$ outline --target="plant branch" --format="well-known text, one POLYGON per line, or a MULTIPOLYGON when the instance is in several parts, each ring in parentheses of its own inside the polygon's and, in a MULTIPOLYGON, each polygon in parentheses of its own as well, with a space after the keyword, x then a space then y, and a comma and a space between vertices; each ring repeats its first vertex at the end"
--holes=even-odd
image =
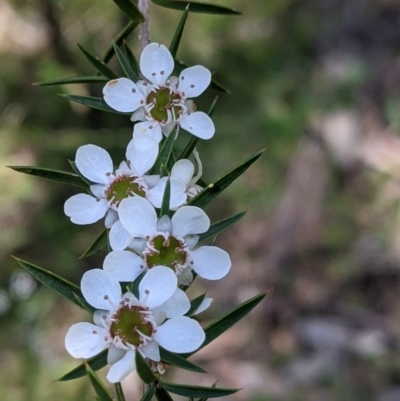
POLYGON ((145 21, 141 24, 140 29, 139 37, 140 43, 140 51, 142 52, 145 47, 150 43, 149 32, 149 26, 148 13, 149 7, 148 0, 138 0, 138 7, 140 11, 144 17, 145 21))

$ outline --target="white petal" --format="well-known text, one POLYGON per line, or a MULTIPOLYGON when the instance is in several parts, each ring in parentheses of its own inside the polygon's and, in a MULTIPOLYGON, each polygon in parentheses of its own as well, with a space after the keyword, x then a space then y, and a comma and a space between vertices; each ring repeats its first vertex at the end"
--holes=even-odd
POLYGON ((91 224, 96 222, 105 216, 106 213, 109 208, 108 203, 106 199, 97 199, 90 195, 84 194, 78 194, 73 196, 66 201, 64 205, 64 213, 70 218, 73 223, 81 225, 91 224))
POLYGON ((139 80, 135 83, 143 94, 146 99, 148 95, 151 91, 154 86, 150 84, 149 83, 148 81, 144 80, 139 80))
POLYGON ((209 70, 202 66, 198 65, 184 69, 180 74, 179 79, 178 91, 182 96, 184 98, 193 98, 198 96, 205 91, 210 84, 211 80, 211 74, 209 70))
POLYGON ((158 343, 155 341, 150 341, 145 345, 140 348, 141 353, 146 357, 154 361, 159 362, 160 360, 160 353, 158 343))
POLYGON ((158 144, 161 141, 162 137, 162 133, 161 128, 159 123, 153 120, 149 121, 146 121, 137 123, 134 125, 133 136, 134 137, 138 135, 148 135, 154 139, 155 139, 158 144))
POLYGON ((130 161, 130 165, 133 171, 140 176, 142 176, 151 169, 155 162, 158 155, 159 148, 158 143, 155 139, 148 135, 135 135, 135 137, 129 142, 126 153, 126 158, 130 161))
POLYGON ((127 230, 130 235, 134 237, 140 237, 145 238, 146 236, 156 234, 157 214, 152 204, 145 199, 138 196, 123 199, 119 206, 118 211, 119 217, 123 227, 127 230))
POLYGON ((150 269, 144 276, 139 285, 139 300, 151 309, 160 305, 166 301, 173 295, 177 288, 177 279, 175 274, 172 269, 164 266, 158 266, 150 269))
POLYGON ((109 314, 109 311, 105 310, 96 310, 93 315, 93 321, 95 324, 96 325, 100 327, 104 327, 105 321, 107 318, 109 314))
POLYGON ((100 269, 93 269, 84 273, 81 282, 81 290, 87 302, 96 308, 110 311, 117 306, 121 299, 121 289, 118 280, 109 273, 100 269))
POLYGON ((197 321, 188 317, 181 316, 170 320, 169 320, 157 328, 157 331, 153 337, 161 346, 170 351, 179 353, 192 352, 199 348, 204 341, 205 337, 205 333, 197 321))
POLYGON ((186 267, 178 277, 178 284, 180 285, 189 286, 193 281, 193 277, 192 270, 188 267, 186 267))
POLYGON ((164 312, 167 318, 173 318, 184 315, 185 313, 189 311, 190 307, 190 302, 188 297, 185 292, 177 288, 173 295, 165 302, 156 308, 154 308, 152 312, 154 313, 154 309, 161 312, 164 312))
POLYGON ((225 276, 229 271, 231 267, 231 261, 228 253, 221 249, 217 247, 211 246, 203 246, 191 252, 191 257, 194 263, 191 266, 193 269, 200 277, 211 280, 216 280, 221 278, 225 276))
POLYGON ((160 179, 160 175, 156 174, 158 175, 145 175, 142 177, 145 181, 149 189, 153 188, 158 182, 160 179))
POLYGON ((118 213, 114 210, 110 208, 107 212, 105 218, 105 227, 107 228, 111 228, 118 220, 118 213))
POLYGON ((182 182, 185 186, 187 188, 188 188, 194 174, 194 167, 193 163, 189 160, 185 159, 182 159, 175 163, 171 171, 171 177, 175 178, 182 182))
MULTIPOLYGON (((187 195, 185 194, 186 188, 184 184, 174 178, 170 178, 171 182, 170 203, 170 209, 175 209, 185 203, 187 199, 187 195)), ((159 180, 156 186, 149 190, 146 195, 147 199, 156 207, 160 209, 162 202, 168 177, 164 177, 159 180)))
POLYGON ((128 244, 128 248, 133 250, 134 251, 138 254, 141 255, 144 250, 145 250, 146 244, 146 240, 143 238, 133 238, 128 244))
POLYGON ((199 235, 189 235, 184 237, 185 242, 188 246, 190 250, 194 249, 194 248, 197 244, 199 240, 199 235))
POLYGON ((115 383, 120 382, 136 369, 135 358, 135 352, 134 350, 126 352, 125 356, 113 365, 111 367, 106 377, 111 383, 115 383))
POLYGON ((112 274, 118 281, 123 282, 132 282, 145 270, 139 266, 144 265, 144 261, 137 255, 129 251, 117 250, 109 253, 104 260, 103 269, 108 272, 112 274))
POLYGON ((200 234, 205 232, 209 229, 210 225, 210 221, 208 217, 203 210, 197 207, 191 206, 185 206, 177 210, 177 211, 172 218, 173 234, 180 237, 184 237, 191 234, 200 234))
POLYGON ((107 362, 109 365, 113 365, 114 364, 118 361, 124 357, 127 351, 123 349, 119 348, 118 348, 113 344, 112 343, 109 347, 107 355, 107 362))
POLYGON ((65 346, 68 352, 75 358, 89 358, 99 353, 106 347, 107 343, 105 339, 107 335, 107 330, 101 327, 99 327, 90 323, 83 322, 73 325, 68 331, 65 340, 65 346))
POLYGON ((94 197, 101 199, 101 198, 105 198, 104 191, 107 186, 103 184, 92 184, 94 185, 90 185, 90 190, 94 197))
POLYGON ((140 121, 144 121, 146 120, 145 113, 145 109, 144 107, 140 107, 133 113, 130 119, 133 122, 140 121))
POLYGON ((103 93, 105 102, 112 108, 120 112, 132 112, 144 105, 144 97, 142 93, 134 82, 126 78, 119 78, 121 79, 113 80, 108 82, 103 89, 103 93))
POLYGON ((123 250, 127 248, 129 243, 132 238, 128 232, 124 229, 120 221, 118 220, 111 228, 109 234, 109 239, 110 245, 113 250, 123 250))
POLYGON ((172 233, 172 225, 171 220, 168 215, 164 215, 158 220, 157 225, 157 231, 172 233))
POLYGON ((179 123, 181 127, 195 136, 205 140, 212 138, 215 132, 215 127, 213 122, 209 116, 203 112, 199 111, 189 114, 183 115, 179 123))
POLYGON ((199 306, 191 315, 192 316, 197 315, 209 308, 214 299, 211 298, 204 298, 202 302, 199 306))
POLYGON ((168 49, 164 45, 160 45, 156 43, 151 43, 145 48, 141 54, 140 61, 140 69, 144 77, 154 84, 160 86, 164 86, 166 80, 171 74, 174 68, 174 61, 168 49))

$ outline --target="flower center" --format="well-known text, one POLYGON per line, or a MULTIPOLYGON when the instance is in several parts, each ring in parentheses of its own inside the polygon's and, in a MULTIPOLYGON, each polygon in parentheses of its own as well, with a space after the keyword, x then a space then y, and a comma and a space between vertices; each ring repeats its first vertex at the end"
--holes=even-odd
POLYGON ((163 266, 169 267, 179 274, 186 263, 187 257, 186 247, 185 244, 174 237, 170 235, 166 240, 162 234, 153 238, 150 242, 150 248, 145 253, 146 262, 149 268, 162 265, 163 266))
POLYGON ((153 118, 157 121, 166 123, 170 123, 176 121, 179 117, 182 112, 182 102, 180 96, 176 93, 167 88, 161 88, 160 90, 153 92, 149 94, 146 101, 148 110, 153 118))
POLYGON ((112 201, 113 204, 118 205, 120 201, 135 194, 140 196, 144 198, 146 194, 145 189, 137 177, 132 177, 125 175, 115 178, 106 191, 106 196, 109 201, 112 201))
POLYGON ((151 338, 154 331, 153 325, 146 319, 149 309, 138 306, 130 307, 124 306, 115 313, 113 322, 110 327, 110 332, 113 338, 118 336, 124 344, 130 344, 138 347, 145 342, 146 336, 151 338))

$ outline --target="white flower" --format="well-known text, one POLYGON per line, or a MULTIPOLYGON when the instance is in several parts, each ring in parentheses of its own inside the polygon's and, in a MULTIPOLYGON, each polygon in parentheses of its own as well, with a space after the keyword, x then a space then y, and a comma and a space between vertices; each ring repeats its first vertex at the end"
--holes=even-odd
POLYGON ((200 111, 196 111, 196 106, 190 98, 198 97, 211 83, 211 74, 209 70, 199 65, 187 68, 180 73, 179 78, 170 76, 174 68, 174 60, 168 49, 164 46, 156 43, 150 43, 143 51, 140 58, 140 65, 141 73, 148 81, 141 80, 136 83, 126 78, 122 78, 108 82, 103 90, 104 98, 107 104, 114 109, 121 112, 133 112, 131 121, 141 121, 134 126, 134 134, 143 133, 150 135, 160 143, 163 134, 167 136, 178 123, 185 130, 202 139, 209 139, 215 134, 215 128, 210 116, 200 111))
POLYGON ((109 273, 103 270, 97 269, 90 270, 83 275, 81 283, 81 290, 87 302, 98 310, 94 314, 94 323, 77 323, 70 328, 65 339, 65 345, 67 350, 73 357, 86 359, 94 356, 109 346, 107 362, 112 365, 106 377, 112 383, 121 381, 136 368, 135 363, 135 352, 139 351, 144 356, 155 362, 160 362, 159 345, 172 352, 183 353, 195 351, 204 342, 205 334, 198 322, 183 315, 190 309, 190 303, 185 293, 177 288, 177 280, 175 274, 167 267, 160 266, 148 272, 143 278, 139 285, 139 299, 129 292, 122 295, 119 282, 109 273))
POLYGON ((184 206, 178 209, 171 219, 165 216, 158 220, 154 207, 144 198, 135 197, 123 200, 118 208, 119 222, 114 225, 110 232, 110 238, 114 251, 110 253, 104 264, 104 270, 112 271, 119 281, 132 281, 142 272, 160 265, 170 267, 178 276, 180 284, 189 284, 192 280, 192 268, 200 277, 211 280, 216 280, 225 276, 231 268, 231 261, 228 253, 215 246, 201 246, 194 249, 199 239, 198 235, 207 231, 210 226, 210 221, 204 211, 197 207, 189 206, 184 206), (135 253, 123 249, 130 247, 135 253))
MULTIPOLYGON (((128 196, 142 196, 149 200, 155 207, 161 207, 163 197, 167 180, 167 176, 162 178, 157 175, 145 175, 153 166, 157 158, 159 147, 157 142, 148 135, 138 135, 128 143, 126 154, 127 161, 121 163, 118 169, 114 171, 112 159, 106 150, 94 145, 83 145, 77 151, 75 162, 77 167, 82 175, 95 184, 90 186, 90 190, 93 195, 85 194, 74 195, 65 202, 64 209, 65 214, 76 224, 91 224, 106 216, 105 224, 108 229, 118 220, 117 212, 120 201, 128 196)), ((171 193, 170 208, 174 209, 185 203, 187 198, 185 185, 175 178, 171 178, 171 193)))

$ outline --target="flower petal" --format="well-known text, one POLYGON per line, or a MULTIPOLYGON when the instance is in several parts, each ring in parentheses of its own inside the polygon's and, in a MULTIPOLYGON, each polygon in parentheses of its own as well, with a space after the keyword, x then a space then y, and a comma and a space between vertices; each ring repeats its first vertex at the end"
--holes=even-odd
POLYGON ((154 175, 145 175, 142 177, 146 183, 149 189, 153 188, 158 182, 160 179, 160 175, 156 174, 154 175))
POLYGON ((177 210, 177 211, 172 218, 173 231, 173 235, 181 237, 192 234, 198 234, 206 232, 210 226, 210 221, 208 217, 205 212, 201 209, 197 207, 193 206, 185 206, 177 210))
POLYGON ((107 151, 102 148, 91 144, 90 144, 79 147, 76 154, 75 163, 80 173, 94 183, 104 184, 107 185, 110 181, 110 175, 114 170, 112 159, 107 151))
POLYGON ((145 113, 145 109, 144 107, 140 107, 133 113, 130 119, 133 122, 140 121, 144 121, 146 120, 145 113))
POLYGON ((184 115, 182 117, 179 122, 181 127, 195 136, 205 140, 212 138, 215 132, 215 127, 213 122, 209 116, 203 112, 197 110, 196 112, 184 115))
POLYGON ((144 276, 139 285, 139 300, 151 309, 161 305, 169 299, 173 295, 177 288, 177 279, 175 274, 172 269, 164 266, 158 266, 150 269, 144 276))
MULTIPOLYGON (((170 209, 175 209, 184 204, 187 200, 187 196, 185 192, 186 188, 184 184, 174 178, 170 178, 171 182, 170 203, 170 209)), ((159 180, 156 186, 147 191, 146 197, 155 207, 160 208, 162 203, 163 198, 168 177, 164 177, 159 180)))
POLYGON ((217 247, 211 246, 203 246, 193 251, 192 251, 190 255, 194 263, 191 266, 196 273, 201 277, 210 280, 215 280, 220 279, 226 275, 229 271, 231 267, 231 261, 228 253, 221 249, 217 247))
POLYGON ((157 231, 172 233, 172 223, 170 218, 166 215, 164 215, 158 220, 157 225, 157 231))
POLYGON ((123 282, 131 282, 135 280, 144 270, 143 261, 139 256, 129 251, 116 250, 109 253, 104 260, 103 269, 108 272, 112 274, 118 281, 123 282))
POLYGON ((166 321, 166 322, 157 328, 157 332, 152 336, 161 346, 170 351, 180 353, 192 352, 199 348, 204 341, 205 337, 205 333, 199 323, 193 319, 185 316, 181 316, 166 321))
POLYGON ((123 199, 119 206, 118 211, 119 217, 123 227, 127 230, 130 235, 134 237, 140 237, 145 238, 146 236, 156 234, 157 215, 155 209, 149 201, 139 196, 123 199))
POLYGON ((66 201, 64 205, 64 212, 71 220, 75 224, 83 225, 95 223, 96 222, 105 216, 106 213, 109 208, 108 203, 106 199, 97 199, 90 195, 86 194, 78 194, 73 196, 66 201))
POLYGON ((107 362, 109 365, 113 365, 114 364, 124 357, 127 351, 123 349, 119 348, 117 348, 114 344, 110 344, 107 355, 107 362))
POLYGON ((125 230, 120 221, 118 220, 111 228, 109 234, 109 239, 110 245, 113 250, 123 250, 127 248, 129 243, 132 238, 129 233, 125 230))
POLYGON ((175 178, 184 184, 187 190, 194 174, 194 167, 193 163, 189 160, 186 159, 182 159, 177 162, 176 162, 172 168, 171 173, 171 177, 175 178))
POLYGON ((104 191, 107 186, 103 184, 92 184, 94 185, 90 185, 90 190, 94 197, 101 199, 101 198, 105 198, 104 191))
POLYGON ((159 312, 164 312, 167 318, 173 318, 184 315, 185 313, 189 311, 190 307, 190 302, 188 297, 185 292, 178 288, 177 288, 173 295, 166 301, 158 307, 153 309, 152 312, 155 313, 154 310, 161 311, 159 312))
POLYGON ((107 336, 107 330, 90 323, 82 322, 73 325, 68 331, 65 340, 65 346, 68 352, 75 358, 89 358, 99 353, 106 347, 107 343, 105 339, 107 336))
POLYGON ((178 91, 184 99, 189 98, 193 98, 198 96, 203 93, 210 84, 211 80, 211 75, 210 71, 206 68, 200 65, 196 65, 185 69, 180 73, 178 91))
POLYGON ((180 285, 189 286, 193 281, 193 275, 192 271, 190 267, 186 267, 178 277, 178 284, 180 285))
POLYGON ((106 228, 111 228, 118 220, 118 213, 114 210, 110 208, 107 212, 105 218, 105 223, 104 223, 106 228))
POLYGON ((119 282, 112 274, 100 269, 93 269, 84 273, 81 282, 81 291, 88 303, 96 308, 110 311, 117 307, 121 299, 121 288, 119 282))
POLYGON ((120 112, 132 112, 144 105, 145 98, 143 94, 134 82, 126 78, 122 78, 114 80, 108 82, 103 89, 103 93, 105 102, 112 108, 120 112))
POLYGON ((202 302, 198 307, 191 315, 193 316, 199 314, 209 308, 214 299, 211 298, 204 298, 202 302))
POLYGON ((129 142, 126 153, 126 157, 130 164, 131 168, 135 174, 142 176, 151 169, 155 162, 158 155, 159 148, 158 143, 155 139, 148 135, 140 135, 138 134, 129 142))
POLYGON ((150 121, 146 121, 137 123, 134 125, 133 136, 134 137, 138 135, 147 135, 153 138, 159 144, 162 138, 162 132, 161 127, 159 123, 153 120, 150 121))
POLYGON ((158 343, 155 341, 150 341, 145 345, 140 348, 141 353, 146 357, 154 361, 159 362, 161 358, 160 357, 160 353, 158 343))
POLYGON ((135 356, 135 351, 131 350, 126 352, 125 356, 119 360, 119 361, 112 365, 106 377, 111 383, 115 383, 120 382, 136 369, 135 356))
POLYGON ((164 45, 160 45, 156 43, 152 43, 147 45, 141 54, 140 61, 140 69, 144 77, 148 79, 152 83, 159 86, 164 86, 167 79, 171 74, 174 68, 174 61, 172 56, 169 51, 164 45))

